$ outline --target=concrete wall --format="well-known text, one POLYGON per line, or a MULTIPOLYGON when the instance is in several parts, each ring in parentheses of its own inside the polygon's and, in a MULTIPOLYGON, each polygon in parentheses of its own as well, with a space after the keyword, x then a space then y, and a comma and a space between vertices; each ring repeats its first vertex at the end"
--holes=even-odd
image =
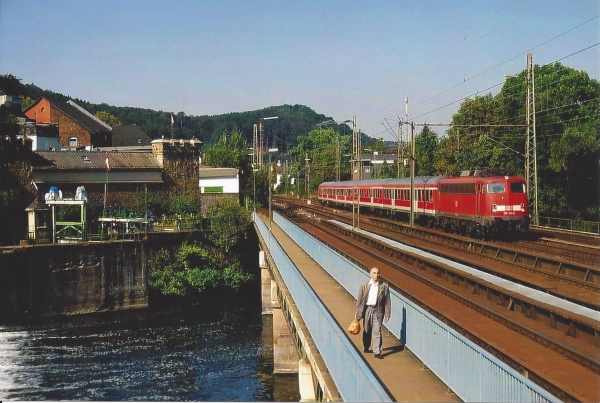
POLYGON ((53 245, 18 248, 10 252, 5 252, 0 255, 0 321, 14 319, 23 319, 29 317, 65 315, 148 307, 147 272, 147 244, 143 242, 109 242, 101 244, 53 245))

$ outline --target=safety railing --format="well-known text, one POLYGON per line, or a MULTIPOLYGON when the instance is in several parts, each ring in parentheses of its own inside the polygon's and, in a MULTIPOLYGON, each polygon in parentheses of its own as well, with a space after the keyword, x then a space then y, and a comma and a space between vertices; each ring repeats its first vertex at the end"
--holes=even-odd
POLYGON ((591 234, 600 235, 600 222, 593 221, 577 220, 560 218, 550 217, 538 217, 538 226, 543 227, 566 230, 571 231, 582 232, 591 234))
POLYGON ((269 252, 305 323, 336 385, 341 396, 344 401, 368 401, 372 402, 391 401, 391 399, 366 365, 343 331, 332 317, 291 260, 258 215, 254 213, 254 219, 258 230, 268 246, 269 252))
MULTIPOLYGON (((392 314, 385 327, 396 337, 463 401, 498 402, 556 402, 560 400, 457 332, 394 290, 391 291, 392 314)), ((275 212, 274 222, 350 293, 356 298, 360 284, 370 279, 368 273, 280 215, 275 212)), ((402 368, 398 368, 398 376, 402 377, 402 368)))

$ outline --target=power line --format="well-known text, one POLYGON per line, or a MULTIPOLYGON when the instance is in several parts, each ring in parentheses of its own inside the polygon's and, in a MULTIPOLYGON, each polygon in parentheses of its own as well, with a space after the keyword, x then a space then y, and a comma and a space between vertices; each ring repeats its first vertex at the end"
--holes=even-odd
MULTIPOLYGON (((467 82, 493 70, 507 63, 525 55, 542 46, 596 19, 600 17, 600 14, 593 17, 561 33, 539 44, 528 50, 506 60, 475 75, 465 79, 461 82, 411 107, 415 108, 467 82)), ((431 111, 418 115, 420 117, 436 111, 443 108, 437 108, 431 111)), ((573 53, 572 55, 576 54, 595 46, 597 45, 594 45, 573 53)), ((445 107, 455 103, 455 102, 443 106, 445 107)), ((566 58, 572 56, 570 55, 564 57, 566 58)), ((492 88, 498 85, 497 85, 488 88, 492 88)))

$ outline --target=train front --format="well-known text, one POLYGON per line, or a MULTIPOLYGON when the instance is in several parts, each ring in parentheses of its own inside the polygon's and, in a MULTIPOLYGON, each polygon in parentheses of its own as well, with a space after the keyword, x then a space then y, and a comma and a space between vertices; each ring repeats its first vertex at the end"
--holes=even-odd
POLYGON ((496 230, 520 232, 527 230, 529 226, 529 212, 525 179, 517 177, 505 176, 503 177, 491 177, 486 179, 484 183, 484 199, 482 205, 482 211, 488 220, 494 223, 496 230))

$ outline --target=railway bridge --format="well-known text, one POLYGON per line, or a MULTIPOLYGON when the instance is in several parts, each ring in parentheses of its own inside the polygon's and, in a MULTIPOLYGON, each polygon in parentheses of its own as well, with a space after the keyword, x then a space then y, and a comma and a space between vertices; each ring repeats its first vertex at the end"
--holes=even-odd
POLYGON ((360 284, 368 280, 368 272, 326 246, 282 216, 274 211, 272 222, 254 213, 254 226, 259 238, 261 250, 263 313, 273 315, 275 372, 298 373, 301 399, 307 401, 502 401, 528 402, 560 401, 556 397, 461 335, 392 289, 392 315, 383 332, 383 360, 375 359, 373 354, 362 353, 361 335, 351 336, 345 329, 353 319, 355 298, 360 284))

